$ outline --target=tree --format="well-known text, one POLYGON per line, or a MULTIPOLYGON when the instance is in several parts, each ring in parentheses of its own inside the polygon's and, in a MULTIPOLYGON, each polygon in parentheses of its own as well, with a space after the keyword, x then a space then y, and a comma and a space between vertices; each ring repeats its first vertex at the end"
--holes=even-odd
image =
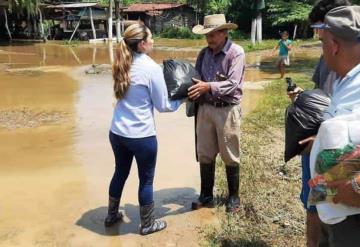
POLYGON ((32 17, 36 17, 38 13, 38 9, 40 4, 40 0, 13 0, 9 1, 9 10, 19 14, 23 15, 27 14, 29 20, 32 17))
POLYGON ((293 38, 296 38, 296 34, 297 28, 299 24, 305 26, 308 22, 308 16, 313 6, 312 7, 311 1, 299 1, 293 0, 287 1, 277 0, 273 0, 269 2, 268 7, 269 19, 273 25, 280 25, 284 24, 291 23, 295 25, 293 38))
POLYGON ((230 1, 228 0, 209 0, 207 4, 206 12, 204 13, 209 14, 225 14, 227 13, 230 6, 230 1))

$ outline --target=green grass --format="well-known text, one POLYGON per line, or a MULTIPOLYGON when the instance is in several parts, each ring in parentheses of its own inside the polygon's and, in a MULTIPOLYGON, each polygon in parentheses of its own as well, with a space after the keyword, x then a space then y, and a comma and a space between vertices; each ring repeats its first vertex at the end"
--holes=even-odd
MULTIPOLYGON (((237 39, 233 40, 238 44, 242 46, 244 48, 245 52, 256 51, 273 49, 277 44, 279 40, 272 39, 264 40, 260 43, 256 43, 255 45, 252 44, 250 40, 235 40, 237 39)), ((297 40, 292 44, 295 46, 309 45, 318 43, 319 41, 311 39, 307 39, 309 40, 297 40)))
MULTIPOLYGON (((242 151, 241 166, 240 194, 242 205, 241 211, 235 215, 225 213, 224 206, 219 205, 217 212, 220 222, 220 226, 208 226, 202 230, 207 241, 207 246, 251 246, 255 247, 270 246, 305 246, 304 231, 304 212, 298 198, 300 189, 301 177, 299 161, 295 160, 286 164, 283 160, 284 134, 284 111, 289 104, 289 100, 286 95, 286 85, 283 80, 275 80, 266 89, 263 98, 255 110, 244 118, 242 125, 241 147, 242 151)), ((216 181, 217 195, 222 199, 226 198, 227 190, 224 167, 220 160, 217 167, 216 181)), ((303 88, 312 88, 313 84, 308 76, 293 76, 294 81, 303 88)))

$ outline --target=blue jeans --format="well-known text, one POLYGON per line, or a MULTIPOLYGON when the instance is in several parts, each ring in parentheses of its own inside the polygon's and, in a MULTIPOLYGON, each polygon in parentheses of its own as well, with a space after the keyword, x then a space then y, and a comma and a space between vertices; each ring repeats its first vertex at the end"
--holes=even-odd
POLYGON ((312 206, 308 207, 308 199, 310 191, 310 186, 309 188, 308 182, 311 178, 310 167, 310 155, 303 155, 301 156, 302 174, 302 189, 301 191, 300 198, 302 202, 305 209, 310 212, 317 212, 317 210, 315 206, 312 206))
POLYGON ((115 171, 109 187, 109 196, 117 199, 121 199, 122 192, 126 181, 130 172, 132 162, 134 157, 135 157, 138 168, 138 174, 140 182, 139 184, 138 195, 139 204, 142 206, 151 204, 153 201, 153 184, 157 154, 157 141, 156 136, 154 136, 143 138, 127 138, 116 135, 110 131, 109 136, 110 141, 115 158, 115 171))

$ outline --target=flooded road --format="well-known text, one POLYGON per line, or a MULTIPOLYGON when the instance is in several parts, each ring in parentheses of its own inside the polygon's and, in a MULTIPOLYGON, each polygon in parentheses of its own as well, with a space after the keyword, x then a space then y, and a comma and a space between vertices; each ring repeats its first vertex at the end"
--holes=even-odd
MULTIPOLYGON (((108 134, 114 103, 111 75, 106 73, 95 75, 88 75, 84 72, 93 64, 109 64, 111 60, 111 53, 106 45, 84 45, 73 47, 51 43, 43 44, 16 46, 0 46, 0 246, 160 246, 198 246, 199 240, 198 227, 207 224, 217 224, 212 210, 205 209, 194 212, 190 211, 190 203, 199 193, 199 171, 195 161, 193 119, 187 118, 183 107, 176 113, 156 114, 159 148, 157 171, 154 184, 157 215, 165 218, 169 224, 168 230, 142 238, 137 234, 139 222, 137 195, 137 171, 133 167, 124 191, 121 205, 125 212, 125 222, 106 231, 102 223, 107 211, 107 192, 114 165, 113 156, 108 139, 108 134)), ((251 65, 246 75, 249 87, 257 90, 246 89, 242 104, 245 114, 252 110, 261 97, 261 87, 251 87, 252 83, 267 81, 278 77, 273 68, 274 57, 269 57, 260 53, 247 54, 247 63, 251 65), (264 64, 264 69, 260 69, 256 66, 259 62, 264 64)), ((184 59, 194 62, 199 49, 204 45, 203 41, 184 41, 158 40, 156 49, 151 55, 159 64, 163 59, 172 58, 184 59)), ((300 62, 310 56, 319 56, 319 47, 308 53, 301 51, 296 56, 300 62)))

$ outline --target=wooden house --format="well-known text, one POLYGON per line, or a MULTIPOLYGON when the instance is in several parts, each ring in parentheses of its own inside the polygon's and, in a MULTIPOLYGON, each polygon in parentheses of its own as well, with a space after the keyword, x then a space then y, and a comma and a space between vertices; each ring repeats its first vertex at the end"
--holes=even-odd
MULTIPOLYGON (((95 3, 72 3, 70 4, 63 4, 49 5, 44 8, 45 19, 52 20, 51 35, 50 35, 52 39, 68 39, 77 38, 81 40, 108 38, 108 8, 95 3)), ((122 19, 121 24, 122 30, 138 21, 129 21, 122 19)), ((113 26, 117 22, 113 19, 113 26)), ((123 11, 124 7, 119 9, 123 11)), ((113 27, 113 32, 116 30, 113 27)), ((112 16, 115 16, 114 12, 112 16)))
POLYGON ((136 20, 140 19, 155 33, 159 33, 163 31, 166 27, 170 26, 179 27, 187 27, 192 28, 196 23, 196 13, 194 9, 190 6, 186 4, 170 4, 172 3, 156 4, 145 3, 143 4, 131 4, 128 8, 124 9, 124 17, 129 20, 136 20))
POLYGON ((51 39, 67 39, 73 36, 77 36, 74 38, 85 39, 99 37, 103 37, 107 35, 107 9, 100 6, 96 3, 72 3, 68 4, 59 4, 49 5, 44 8, 44 19, 51 20, 52 24, 50 34, 51 39))

